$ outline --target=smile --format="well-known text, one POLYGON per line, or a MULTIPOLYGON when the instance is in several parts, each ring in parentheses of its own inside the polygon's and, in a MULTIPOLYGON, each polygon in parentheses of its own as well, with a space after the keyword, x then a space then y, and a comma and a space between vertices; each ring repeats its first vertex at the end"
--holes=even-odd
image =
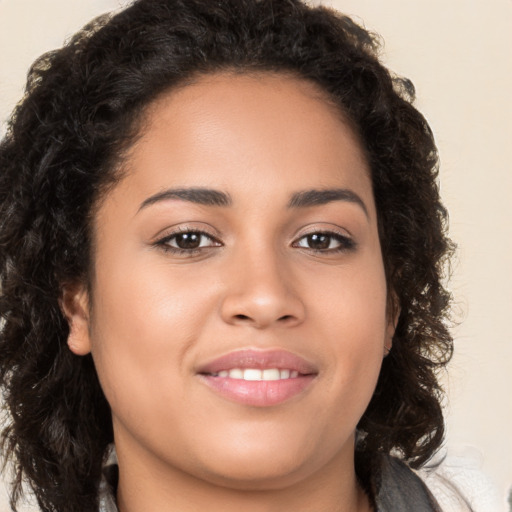
POLYGON ((239 368, 235 368, 230 370, 223 370, 211 376, 217 377, 235 379, 241 379, 247 381, 274 381, 293 378, 297 378, 299 374, 298 370, 271 368, 262 370, 255 368, 247 368, 243 369, 239 368))
POLYGON ((203 365, 199 368, 197 373, 202 382, 212 391, 223 398, 244 405, 259 407, 266 407, 278 405, 302 394, 309 388, 318 374, 316 367, 306 359, 284 350, 261 350, 247 349, 229 353, 203 365))

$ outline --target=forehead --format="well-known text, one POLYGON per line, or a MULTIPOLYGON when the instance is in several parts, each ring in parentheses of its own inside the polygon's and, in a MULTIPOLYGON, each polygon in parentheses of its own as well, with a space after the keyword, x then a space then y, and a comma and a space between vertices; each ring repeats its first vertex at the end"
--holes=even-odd
POLYGON ((332 116, 343 122, 347 121, 342 108, 328 92, 312 81, 286 71, 247 71, 221 71, 204 74, 199 74, 182 84, 162 94, 147 107, 147 117, 153 118, 161 108, 172 104, 176 111, 180 105, 186 109, 194 104, 204 106, 205 103, 216 102, 219 107, 228 108, 237 104, 238 100, 243 99, 245 107, 250 108, 254 102, 269 104, 275 109, 279 106, 284 109, 295 102, 307 99, 330 112, 332 116), (283 101, 283 93, 287 96, 287 101, 283 101))
POLYGON ((262 186, 262 180, 270 180, 276 187, 284 184, 298 189, 317 188, 345 185, 371 187, 367 162, 359 140, 339 107, 316 84, 288 75, 267 73, 247 74, 220 73, 200 77, 192 83, 165 93, 147 108, 139 137, 125 160, 126 175, 138 190, 145 190, 148 195, 168 186, 209 186, 236 192, 237 187, 246 191, 268 193, 268 189, 262 186))

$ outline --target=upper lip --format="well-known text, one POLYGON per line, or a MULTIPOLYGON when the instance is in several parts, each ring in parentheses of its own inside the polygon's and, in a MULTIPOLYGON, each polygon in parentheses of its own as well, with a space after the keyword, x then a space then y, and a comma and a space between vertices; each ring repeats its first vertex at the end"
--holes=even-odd
POLYGON ((244 369, 248 368, 263 369, 277 368, 278 369, 288 369, 297 371, 301 374, 307 375, 319 373, 313 364, 302 357, 288 351, 279 349, 266 350, 248 349, 241 349, 226 354, 206 363, 198 368, 198 373, 203 374, 214 374, 224 370, 228 370, 236 368, 244 369))

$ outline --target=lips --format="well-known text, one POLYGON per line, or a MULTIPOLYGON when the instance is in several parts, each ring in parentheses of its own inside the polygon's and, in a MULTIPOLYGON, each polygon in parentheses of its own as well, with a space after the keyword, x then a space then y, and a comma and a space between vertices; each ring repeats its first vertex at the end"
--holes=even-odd
POLYGON ((313 374, 317 373, 315 366, 303 358, 287 351, 281 350, 260 350, 246 349, 232 352, 218 358, 199 367, 198 373, 205 374, 216 374, 222 371, 231 370, 235 368, 246 369, 252 368, 262 370, 275 368, 282 369, 288 369, 304 375, 313 374))
POLYGON ((318 373, 314 365, 303 358, 287 351, 279 350, 256 350, 248 349, 233 352, 202 365, 197 372, 202 381, 213 391, 230 400, 246 405, 265 407, 276 405, 286 401, 304 392, 310 385, 318 373))

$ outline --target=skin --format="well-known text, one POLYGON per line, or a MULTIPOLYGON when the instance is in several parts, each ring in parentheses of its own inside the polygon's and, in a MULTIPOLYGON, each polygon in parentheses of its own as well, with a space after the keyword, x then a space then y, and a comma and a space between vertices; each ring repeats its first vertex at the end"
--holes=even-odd
POLYGON ((186 511, 368 511, 370 503, 358 485, 354 469, 354 439, 356 426, 374 391, 383 358, 391 343, 394 323, 387 310, 388 297, 369 171, 360 143, 339 111, 312 84, 284 75, 215 75, 202 77, 193 84, 166 94, 149 107, 141 136, 126 158, 123 178, 102 201, 95 219, 96 248, 91 298, 84 286, 66 287, 62 304, 71 325, 69 348, 77 354, 92 353, 104 392, 111 406, 120 473, 118 500, 121 512, 181 510, 186 511), (200 366, 229 352, 244 349, 284 349, 309 361, 317 372, 310 386, 290 399, 269 407, 257 407, 230 400, 205 385, 197 372, 200 366), (230 206, 204 205, 177 198, 147 200, 167 189, 210 188, 230 195, 230 206), (355 196, 304 207, 289 207, 290 199, 295 192, 343 188, 355 196), (164 248, 177 242, 175 229, 204 232, 198 252, 175 253, 164 248), (328 232, 327 248, 318 249, 305 235, 328 232))

